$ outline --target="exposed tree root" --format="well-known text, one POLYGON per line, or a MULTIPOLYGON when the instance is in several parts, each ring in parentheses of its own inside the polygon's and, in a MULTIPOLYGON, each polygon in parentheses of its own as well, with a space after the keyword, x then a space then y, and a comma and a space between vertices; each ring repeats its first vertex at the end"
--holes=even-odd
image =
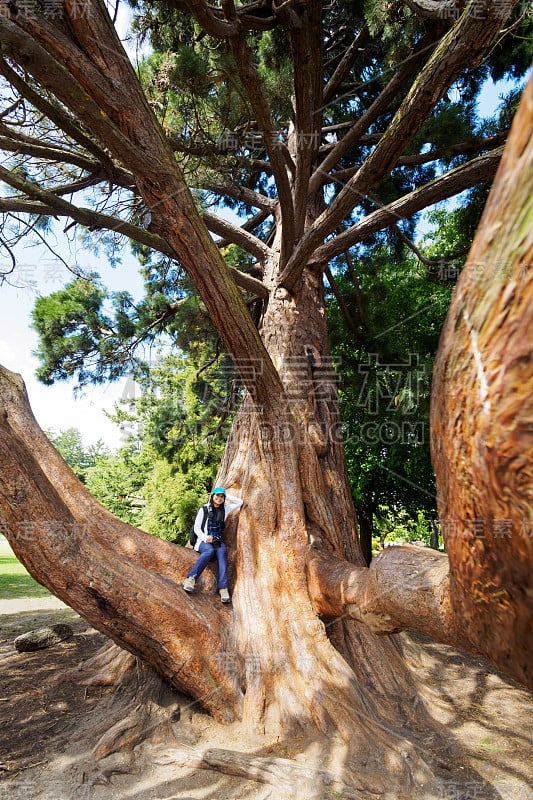
POLYGON ((347 800, 373 800, 381 795, 347 785, 339 775, 317 766, 300 764, 293 760, 277 757, 263 757, 243 752, 220 749, 190 750, 175 748, 159 754, 153 761, 158 764, 173 764, 198 769, 214 770, 228 775, 240 777, 275 786, 279 792, 308 800, 319 798, 341 796, 347 800))
POLYGON ((123 677, 137 665, 138 659, 132 654, 120 648, 112 642, 108 642, 91 658, 81 663, 78 668, 86 674, 81 681, 84 686, 117 686, 123 677))
POLYGON ((101 702, 106 704, 105 713, 96 724, 85 726, 71 737, 71 741, 84 740, 91 743, 91 760, 80 766, 80 784, 108 785, 114 774, 135 774, 140 768, 134 749, 148 739, 157 744, 175 742, 171 722, 179 719, 181 696, 169 687, 158 673, 139 659, 110 642, 103 647, 91 658, 79 665, 78 670, 82 672, 81 683, 87 686, 104 686, 112 690, 101 702))
MULTIPOLYGON (((465 780, 469 786, 479 785, 483 798, 493 797, 477 776, 466 771, 453 775, 447 764, 455 764, 458 756, 450 740, 431 725, 421 704, 419 708, 423 730, 418 729, 418 737, 408 726, 402 731, 384 728, 384 736, 393 735, 385 760, 369 757, 357 734, 348 743, 337 735, 275 741, 266 737, 251 739, 243 723, 223 731, 213 720, 204 732, 207 718, 202 711, 197 718, 192 711, 194 703, 168 686, 153 669, 113 644, 107 644, 93 657, 78 667, 83 685, 105 687, 96 724, 88 722, 69 740, 82 742, 89 755, 76 768, 78 786, 113 785, 113 777, 122 774, 136 775, 148 764, 175 765, 177 769, 206 770, 275 787, 275 797, 314 800, 341 797, 345 800, 435 800, 446 795, 448 780, 456 788, 465 780)), ((357 729, 357 715, 354 710, 354 733, 357 729)))

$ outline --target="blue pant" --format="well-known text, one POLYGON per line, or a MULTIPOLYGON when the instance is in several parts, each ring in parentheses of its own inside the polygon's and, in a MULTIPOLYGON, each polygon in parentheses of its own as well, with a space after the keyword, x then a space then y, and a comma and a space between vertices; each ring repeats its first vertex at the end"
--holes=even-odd
POLYGON ((218 580, 217 585, 219 589, 227 588, 227 551, 224 543, 215 549, 211 543, 201 542, 199 546, 199 551, 200 555, 195 564, 187 576, 197 579, 205 569, 208 563, 216 557, 218 562, 218 580))

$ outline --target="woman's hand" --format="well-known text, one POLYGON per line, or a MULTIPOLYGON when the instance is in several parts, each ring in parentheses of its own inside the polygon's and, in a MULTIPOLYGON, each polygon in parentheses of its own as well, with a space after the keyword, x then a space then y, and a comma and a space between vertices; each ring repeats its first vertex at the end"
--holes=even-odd
POLYGON ((208 543, 212 543, 213 541, 213 537, 212 535, 208 535, 206 538, 206 542, 208 543))

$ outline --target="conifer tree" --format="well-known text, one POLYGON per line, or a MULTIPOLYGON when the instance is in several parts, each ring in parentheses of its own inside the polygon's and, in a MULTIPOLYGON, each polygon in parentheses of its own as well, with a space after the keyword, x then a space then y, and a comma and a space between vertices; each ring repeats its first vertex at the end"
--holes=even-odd
MULTIPOLYGON (((263 3, 210 5, 204 0, 175 0, 139 6, 139 27, 152 34, 156 51, 137 77, 101 0, 67 1, 53 8, 14 1, 0 21, 3 77, 13 89, 2 118, 2 146, 13 155, 12 168, 1 166, 0 176, 12 189, 0 206, 8 214, 67 217, 76 224, 121 234, 167 259, 193 283, 246 390, 230 434, 217 480, 246 501, 226 536, 234 558, 232 569, 233 611, 219 605, 206 582, 195 597, 184 597, 180 583, 195 556, 119 522, 95 503, 34 425, 18 379, 3 370, 1 431, 2 527, 30 572, 123 647, 153 666, 171 685, 193 696, 220 721, 236 720, 270 741, 296 735, 319 742, 323 765, 344 747, 337 770, 320 765, 307 776, 289 759, 249 761, 226 752, 216 767, 246 770, 287 788, 305 780, 321 798, 333 787, 354 797, 377 796, 432 796, 444 779, 422 745, 424 724, 412 678, 391 633, 413 626, 443 641, 484 654, 518 680, 531 684, 531 640, 524 636, 530 613, 531 548, 524 476, 531 376, 527 369, 531 282, 524 264, 531 255, 531 93, 526 96, 445 328, 433 406, 434 454, 442 518, 448 525, 449 557, 406 547, 364 565, 346 469, 337 391, 327 333, 323 277, 330 261, 361 241, 443 199, 494 178, 507 130, 474 134, 468 121, 478 82, 491 70, 485 54, 503 47, 502 36, 525 23, 508 3, 418 0, 361 10, 359 3, 263 3), (246 220, 237 226, 212 212, 222 202, 232 202, 246 220), (231 242, 249 255, 244 264, 226 264, 222 252, 231 242), (92 207, 76 201, 91 186, 99 189, 92 207), (497 248, 489 243, 496 223, 503 234, 497 248), (464 109, 453 108, 454 92, 461 92, 464 109), (505 437, 511 418, 517 435, 505 437), (498 636, 489 635, 497 617, 498 636)), ((183 298, 178 279, 175 299, 163 292, 158 314, 169 315, 183 298)), ((119 302, 118 319, 127 329, 130 315, 119 302)), ((88 318, 79 322, 83 337, 94 334, 88 318)))

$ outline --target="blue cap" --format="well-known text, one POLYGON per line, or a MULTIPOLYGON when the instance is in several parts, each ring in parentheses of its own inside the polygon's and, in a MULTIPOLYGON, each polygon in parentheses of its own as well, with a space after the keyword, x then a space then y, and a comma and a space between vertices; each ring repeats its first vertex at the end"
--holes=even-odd
POLYGON ((218 494, 223 494, 225 497, 226 493, 226 492, 224 488, 220 487, 216 487, 213 491, 212 493, 213 495, 218 494))

